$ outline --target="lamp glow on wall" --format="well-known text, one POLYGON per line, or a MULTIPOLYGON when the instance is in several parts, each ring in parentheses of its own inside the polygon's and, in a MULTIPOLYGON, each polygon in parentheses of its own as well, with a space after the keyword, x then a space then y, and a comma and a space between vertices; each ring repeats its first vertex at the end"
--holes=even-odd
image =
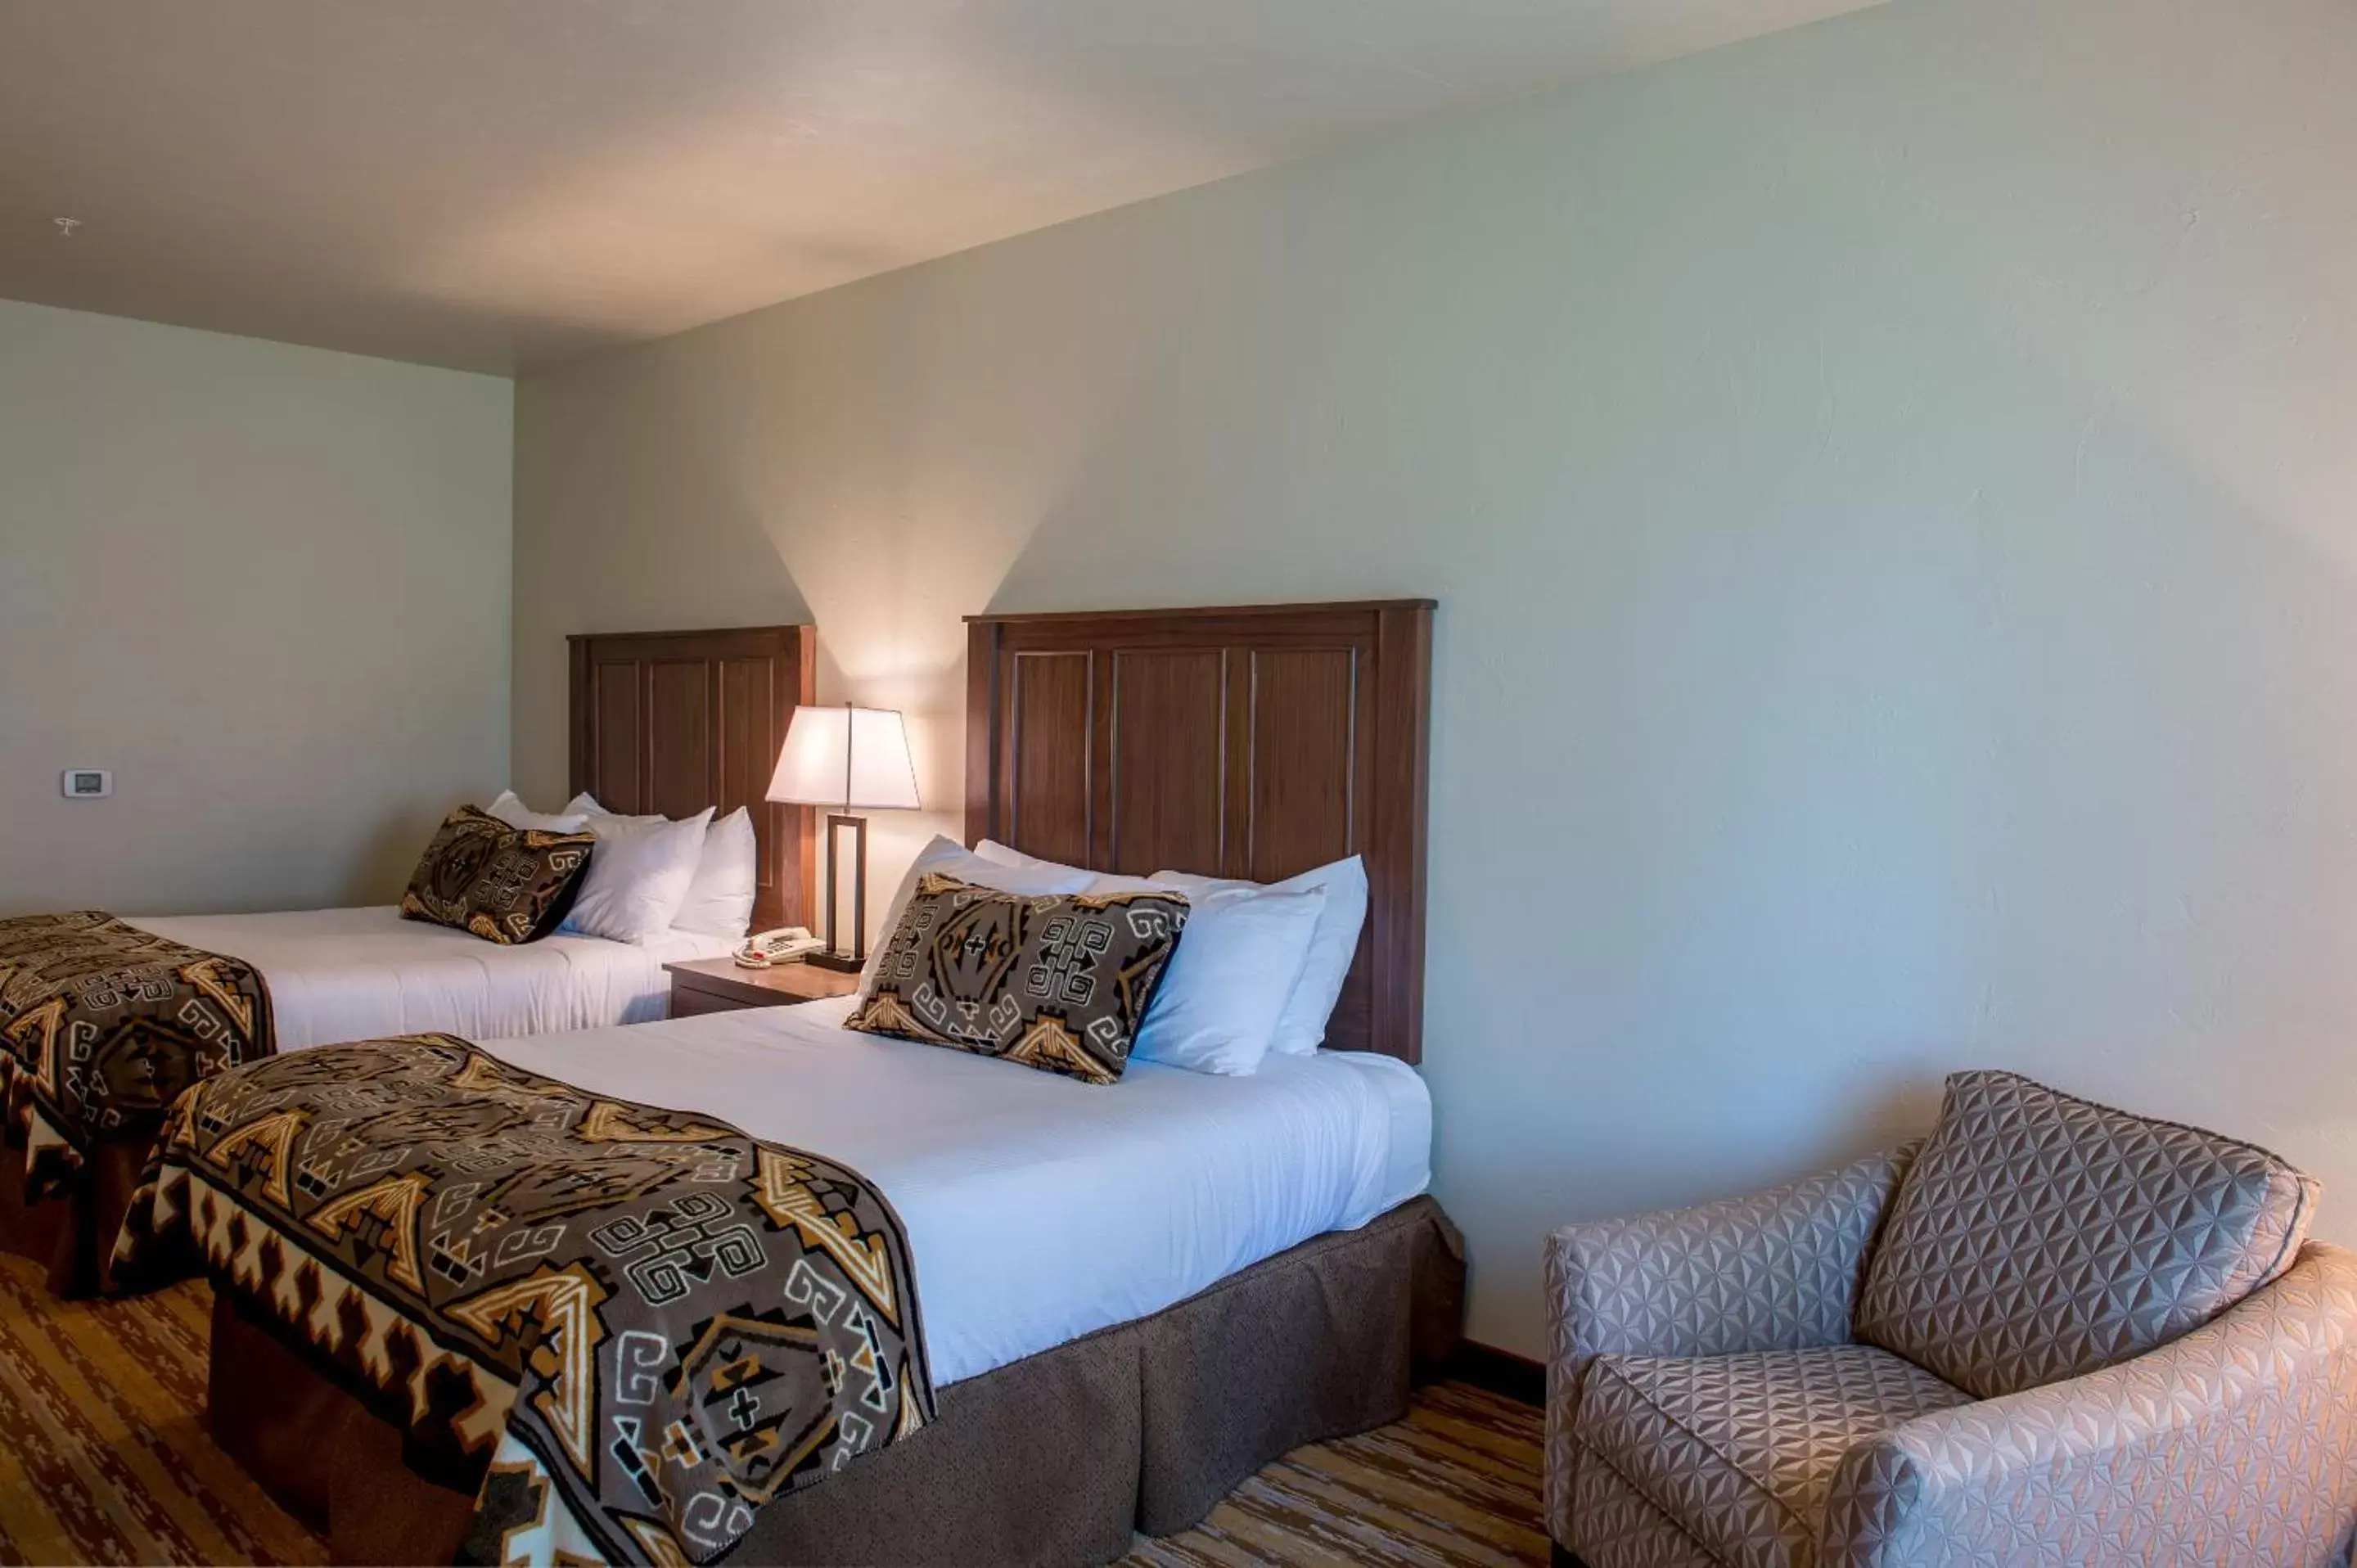
POLYGON ((866 821, 855 810, 914 810, 920 805, 903 718, 899 712, 846 705, 796 707, 766 798, 776 802, 840 808, 825 817, 827 846, 825 951, 812 954, 806 961, 836 971, 856 971, 865 966, 866 821), (854 859, 852 936, 847 951, 837 940, 837 880, 839 830, 852 832, 854 859))

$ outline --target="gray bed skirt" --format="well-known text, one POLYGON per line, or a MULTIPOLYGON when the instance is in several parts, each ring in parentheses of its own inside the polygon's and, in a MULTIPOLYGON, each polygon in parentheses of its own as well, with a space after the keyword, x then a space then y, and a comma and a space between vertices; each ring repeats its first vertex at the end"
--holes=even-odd
MULTIPOLYGON (((1318 1236, 1149 1317, 1099 1332, 940 1391, 938 1420, 913 1438, 869 1455, 839 1476, 767 1507, 731 1560, 742 1563, 1093 1563, 1123 1556, 1135 1531, 1162 1536, 1188 1529, 1261 1465, 1300 1444, 1383 1425, 1405 1413, 1414 1376, 1450 1356, 1461 1325, 1464 1266, 1460 1236, 1433 1199, 1419 1197, 1354 1231, 1318 1236)), ((338 1563, 449 1563, 463 1542, 480 1472, 425 1475, 404 1460, 402 1432, 223 1292, 214 1311, 209 1418, 215 1438, 293 1511, 326 1534, 338 1563)), ((498 1542, 474 1542, 474 1555, 497 1561, 498 1542)))

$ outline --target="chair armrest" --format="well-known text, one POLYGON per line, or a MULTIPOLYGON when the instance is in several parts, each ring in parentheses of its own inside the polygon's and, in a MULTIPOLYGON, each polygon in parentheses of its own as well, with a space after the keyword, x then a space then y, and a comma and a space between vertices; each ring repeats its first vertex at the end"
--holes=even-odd
POLYGON ((1846 1455, 1832 1486, 1819 1561, 1826 1568, 1892 1568, 1996 1561, 2064 1563, 2346 1563, 2357 1523, 2357 1253, 2311 1243, 2287 1273, 2207 1325, 2150 1353, 2099 1372, 1913 1420, 1846 1455))
POLYGON ((1547 1379, 1546 1507, 1559 1540, 1569 1508, 1574 1421, 1586 1369, 1598 1355, 1695 1356, 1846 1344, 1868 1247, 1888 1205, 1921 1140, 1781 1188, 1691 1208, 1567 1226, 1549 1234, 1544 1266, 1550 1335, 1547 1379))
POLYGON ((1884 1209, 1919 1144, 1910 1144, 1784 1187, 1690 1208, 1568 1226, 1551 1232, 1544 1251, 1551 1334, 1550 1364, 1576 1373, 1599 1354, 1685 1357, 1846 1344, 1867 1249, 1884 1209))

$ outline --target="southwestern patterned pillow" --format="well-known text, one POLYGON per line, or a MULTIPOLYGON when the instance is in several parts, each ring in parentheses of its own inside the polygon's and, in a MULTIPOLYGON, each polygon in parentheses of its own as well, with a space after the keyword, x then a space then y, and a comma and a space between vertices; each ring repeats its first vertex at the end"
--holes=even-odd
POLYGON ((923 875, 884 949, 871 990, 845 1023, 847 1027, 992 1056, 1100 1084, 1117 1080, 1188 917, 1187 900, 1168 893, 1039 896, 1008 894, 932 873, 923 875))
POLYGON ((404 917, 451 926, 503 946, 530 942, 555 929, 570 908, 597 841, 591 832, 563 833, 515 828, 470 805, 458 807, 445 821, 418 864, 399 907, 404 917))

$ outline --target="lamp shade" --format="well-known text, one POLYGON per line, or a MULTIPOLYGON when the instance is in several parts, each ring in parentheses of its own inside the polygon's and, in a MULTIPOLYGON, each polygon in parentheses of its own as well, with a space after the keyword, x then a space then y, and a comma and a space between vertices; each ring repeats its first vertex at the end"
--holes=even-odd
POLYGON ((871 809, 916 809, 920 803, 902 714, 897 711, 845 706, 798 706, 794 711, 766 798, 778 802, 871 809))

